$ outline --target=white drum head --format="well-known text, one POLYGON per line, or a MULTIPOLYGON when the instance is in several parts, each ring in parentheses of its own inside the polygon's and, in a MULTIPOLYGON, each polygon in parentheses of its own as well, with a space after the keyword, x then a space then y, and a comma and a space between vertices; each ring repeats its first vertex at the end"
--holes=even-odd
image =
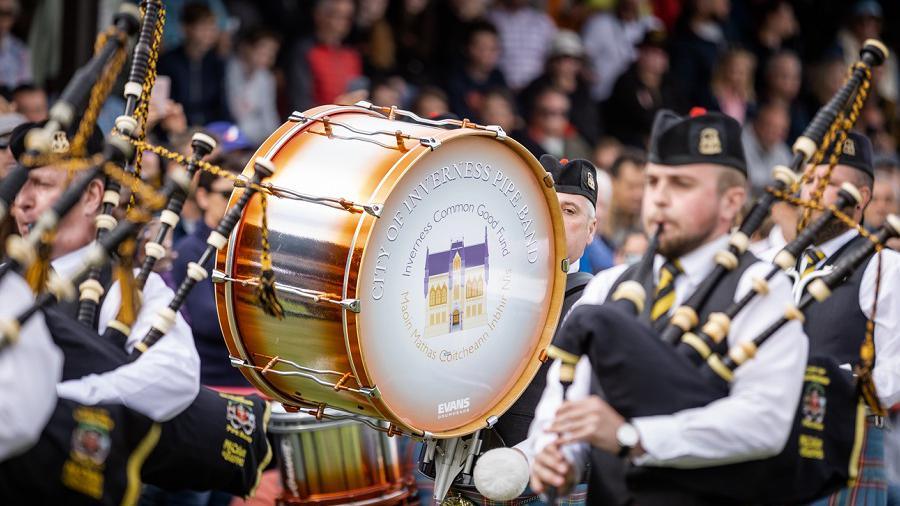
POLYGON ((484 136, 464 136, 453 139, 416 161, 394 187, 371 231, 360 268, 357 295, 362 303, 357 324, 364 367, 390 410, 408 425, 429 432, 446 432, 497 413, 498 404, 508 397, 531 359, 536 361, 537 349, 548 315, 558 263, 555 257, 554 229, 548 199, 532 166, 505 144, 484 136))

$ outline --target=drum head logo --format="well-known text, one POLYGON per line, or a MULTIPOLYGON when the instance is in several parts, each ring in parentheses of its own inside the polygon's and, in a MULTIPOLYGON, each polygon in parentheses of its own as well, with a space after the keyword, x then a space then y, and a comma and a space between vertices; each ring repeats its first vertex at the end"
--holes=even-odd
POLYGON ((250 435, 254 432, 256 425, 255 415, 249 406, 229 400, 227 408, 227 420, 231 427, 241 431, 246 435, 250 435))
POLYGON ((804 424, 823 425, 826 409, 826 402, 825 387, 818 383, 807 383, 802 400, 802 412, 804 424))
POLYGON ((477 328, 486 325, 488 311, 486 305, 485 291, 488 280, 489 252, 487 230, 485 226, 483 239, 477 243, 466 245, 464 237, 450 240, 450 248, 432 252, 427 250, 425 263, 424 282, 424 296, 426 300, 426 319, 427 325, 424 331, 425 337, 433 337, 464 330, 477 328))

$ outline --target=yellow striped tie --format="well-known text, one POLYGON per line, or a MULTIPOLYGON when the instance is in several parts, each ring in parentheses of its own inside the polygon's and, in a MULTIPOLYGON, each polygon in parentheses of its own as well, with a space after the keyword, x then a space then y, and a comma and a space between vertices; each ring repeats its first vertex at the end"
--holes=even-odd
POLYGON ((804 256, 807 260, 807 264, 800 276, 804 278, 811 273, 816 270, 817 264, 825 258, 825 254, 820 250, 813 248, 809 248, 804 252, 804 256))
POLYGON ((674 303, 675 297, 674 280, 683 271, 677 259, 673 261, 668 261, 663 265, 661 270, 658 284, 656 288, 653 306, 651 312, 651 320, 655 321, 662 316, 668 313, 674 303))

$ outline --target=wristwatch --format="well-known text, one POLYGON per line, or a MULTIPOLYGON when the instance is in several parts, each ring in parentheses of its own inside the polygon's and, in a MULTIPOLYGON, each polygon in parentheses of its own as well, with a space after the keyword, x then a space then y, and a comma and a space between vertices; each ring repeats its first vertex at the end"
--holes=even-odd
POLYGON ((618 453, 618 457, 622 458, 627 456, 630 452, 639 442, 640 437, 636 428, 630 423, 626 422, 619 427, 616 432, 616 439, 620 448, 618 453))

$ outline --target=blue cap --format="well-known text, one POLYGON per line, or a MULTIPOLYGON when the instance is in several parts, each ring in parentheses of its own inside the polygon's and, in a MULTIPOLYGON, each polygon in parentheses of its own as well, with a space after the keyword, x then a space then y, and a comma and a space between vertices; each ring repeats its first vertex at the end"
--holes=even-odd
POLYGON ((226 121, 218 121, 206 125, 205 131, 218 139, 222 154, 226 154, 234 151, 252 149, 256 147, 240 130, 237 125, 226 121))

